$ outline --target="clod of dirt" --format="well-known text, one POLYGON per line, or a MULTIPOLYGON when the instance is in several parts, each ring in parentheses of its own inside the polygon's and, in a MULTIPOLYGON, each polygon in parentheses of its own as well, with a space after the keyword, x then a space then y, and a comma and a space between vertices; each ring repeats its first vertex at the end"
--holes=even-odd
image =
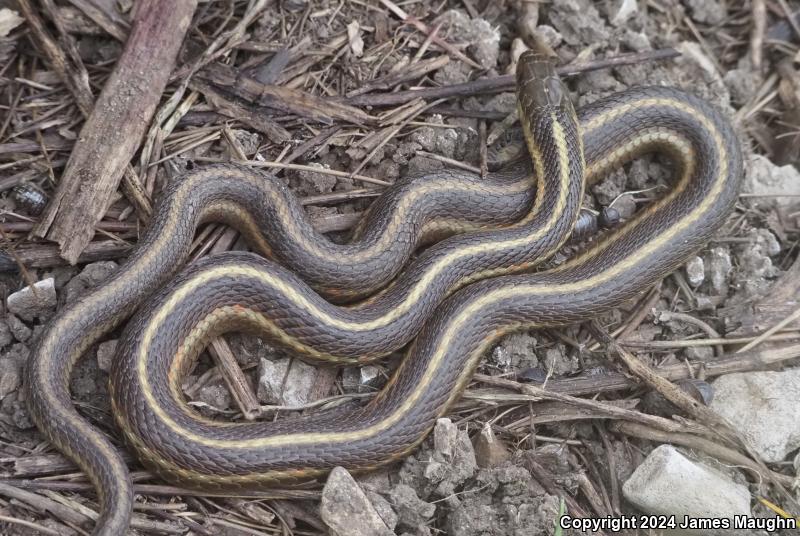
POLYGON ((539 363, 535 350, 539 344, 536 338, 527 333, 522 332, 505 336, 493 350, 491 356, 491 361, 503 370, 518 370, 536 367, 539 363))
POLYGON ((783 461, 790 452, 800 447, 800 406, 797 402, 800 398, 800 368, 793 368, 778 372, 753 372, 729 374, 714 380, 715 398, 710 407, 734 426, 766 462, 775 463, 783 461))
POLYGON ((0 350, 1 350, 12 342, 16 338, 12 335, 12 331, 10 327, 7 319, 0 319, 0 350))
MULTIPOLYGON (((643 512, 658 515, 674 515, 681 520, 686 516, 697 518, 723 517, 732 519, 736 515, 750 515, 750 494, 747 487, 736 483, 716 470, 689 459, 671 445, 662 445, 654 449, 623 485, 623 491, 625 498, 643 512)), ((716 533, 705 530, 689 532, 689 534, 707 535, 716 533)))
POLYGON ((72 303, 87 293, 87 291, 96 287, 102 283, 116 271, 118 267, 117 263, 110 261, 102 261, 93 263, 86 265, 82 271, 65 285, 65 296, 64 300, 67 304, 72 303))
POLYGON ((430 536, 431 532, 428 523, 432 518, 436 511, 436 506, 422 500, 413 488, 405 484, 398 484, 390 491, 388 499, 398 516, 398 528, 409 531, 420 536, 430 536))
POLYGON ((691 16, 695 21, 712 25, 721 24, 728 16, 726 5, 716 0, 686 0, 689 10, 691 16))
POLYGON ((320 508, 320 514, 323 521, 330 529, 333 535, 374 536, 390 536, 394 534, 390 528, 385 523, 370 501, 366 494, 346 469, 337 466, 331 472, 323 489, 320 508))
POLYGON ((497 438, 493 431, 490 423, 486 423, 478 435, 475 440, 475 458, 479 467, 484 468, 491 468, 500 466, 511 458, 511 454, 503 441, 497 438))
POLYGON ((21 385, 22 363, 11 357, 5 356, 0 359, 0 399, 4 398, 9 394, 15 391, 21 385))
POLYGON ((208 384, 201 387, 194 397, 195 401, 200 402, 216 410, 224 411, 231 408, 232 400, 230 392, 227 388, 222 380, 208 384))
POLYGON ((462 503, 449 514, 446 525, 450 534, 456 534, 460 536, 488 536, 542 534, 551 534, 558 514, 559 499, 546 493, 524 468, 512 465, 490 469, 483 469, 478 474, 473 485, 463 493, 462 503))
POLYGON ((436 22, 442 24, 442 28, 450 33, 450 39, 454 42, 469 43, 467 50, 472 58, 485 69, 494 68, 497 64, 499 55, 500 35, 498 29, 489 22, 481 18, 473 19, 461 10, 447 10, 436 22))
POLYGON ((7 328, 16 340, 23 343, 28 343, 30 340, 33 332, 32 329, 16 316, 8 312, 6 319, 7 328))
POLYGON ((737 269, 733 278, 736 285, 741 291, 737 297, 739 299, 763 295, 768 290, 772 283, 771 281, 780 275, 780 271, 772 262, 771 258, 780 253, 781 247, 775 236, 768 229, 752 229, 749 234, 749 241, 744 244, 737 244, 734 249, 737 269))
POLYGON ((600 15, 593 2, 586 0, 566 0, 558 3, 558 9, 553 9, 548 12, 549 22, 562 36, 566 43, 573 46, 580 45, 586 42, 595 43, 603 43, 609 40, 611 32, 605 21, 600 15))
POLYGON ((53 278, 48 278, 41 281, 35 282, 33 286, 26 287, 8 296, 7 303, 8 310, 26 321, 30 322, 36 319, 47 320, 54 314, 57 303, 57 296, 53 278))
POLYGON ((762 155, 753 155, 746 163, 747 171, 742 188, 742 192, 761 196, 750 199, 750 203, 757 205, 769 205, 776 204, 780 207, 790 209, 800 204, 800 172, 793 165, 778 166, 762 155))
POLYGON ((97 350, 97 364, 100 369, 106 372, 110 371, 116 352, 118 342, 117 338, 112 340, 106 341, 99 344, 97 350))

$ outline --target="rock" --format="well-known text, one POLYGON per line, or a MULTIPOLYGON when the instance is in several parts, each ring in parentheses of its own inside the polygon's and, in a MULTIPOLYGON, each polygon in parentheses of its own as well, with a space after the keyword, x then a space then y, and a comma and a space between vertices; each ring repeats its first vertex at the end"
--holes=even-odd
POLYGON ((392 508, 388 500, 383 497, 380 493, 369 489, 364 489, 370 502, 375 510, 389 529, 393 531, 397 525, 398 521, 398 517, 392 508))
POLYGON ((721 377, 714 381, 715 398, 711 405, 712 409, 728 420, 760 455, 768 463, 782 462, 790 452, 800 447, 800 406, 797 402, 800 398, 800 367, 777 372, 753 372, 730 374, 721 377))
POLYGON ((321 518, 334 535, 373 536, 393 536, 393 532, 384 522, 363 491, 346 469, 337 466, 331 472, 323 489, 320 508, 321 518))
POLYGON ((398 516, 398 526, 412 531, 416 531, 421 534, 430 534, 427 524, 436 511, 436 506, 420 499, 414 489, 405 484, 399 484, 390 491, 389 500, 398 516))
MULTIPOLYGON (((750 494, 747 487, 736 483, 726 476, 711 468, 687 458, 671 445, 662 445, 653 450, 623 485, 623 493, 626 499, 643 512, 656 515, 675 515, 679 521, 686 516, 697 518, 706 518, 717 517, 732 518, 737 515, 750 515, 750 494)), ((688 531, 686 534, 708 535, 715 534, 712 530, 688 531)))
POLYGON ((15 338, 12 333, 8 320, 0 318, 0 349, 1 349, 10 344, 15 338))
POLYGON ((437 20, 443 27, 443 32, 448 31, 451 39, 469 44, 468 49, 469 54, 483 69, 491 69, 497 65, 500 46, 500 33, 497 27, 486 20, 478 18, 473 20, 463 11, 452 9, 442 14, 437 20))
POLYGON ((97 362, 100 369, 106 372, 110 371, 116 352, 118 340, 114 339, 113 340, 105 341, 99 344, 97 350, 97 362))
POLYGON ((707 278, 711 285, 712 289, 715 294, 725 296, 728 292, 728 278, 732 270, 732 264, 730 254, 727 248, 721 247, 715 247, 710 250, 705 260, 706 272, 707 278))
POLYGON ((754 154, 747 161, 747 171, 743 185, 742 192, 767 197, 750 199, 753 204, 776 204, 781 207, 790 208, 800 204, 800 172, 793 165, 778 166, 774 164, 767 158, 761 155, 754 154))
POLYGON ((434 492, 437 496, 458 502, 455 493, 456 489, 473 476, 477 468, 474 449, 466 431, 462 431, 448 418, 439 418, 434 428, 433 435, 434 452, 423 473, 425 478, 433 488, 434 492))
POLYGON ((6 318, 7 327, 16 340, 23 343, 27 343, 30 339, 32 334, 32 330, 16 316, 10 313, 9 313, 6 318))
POLYGON ((18 361, 12 358, 6 357, 2 357, 0 360, 0 399, 4 398, 9 394, 17 390, 21 384, 22 364, 18 361))
POLYGON ((563 37, 556 29, 549 25, 540 25, 536 28, 536 32, 544 42, 547 45, 552 49, 556 49, 563 41, 563 37))
POLYGON ((346 392, 356 392, 360 393, 367 392, 374 392, 380 385, 385 377, 383 368, 377 365, 366 365, 359 367, 350 367, 344 370, 342 374, 342 385, 346 392))
POLYGON ((705 279, 705 267, 702 257, 696 256, 688 261, 685 268, 686 271, 687 279, 690 285, 697 287, 703 283, 705 279))
POLYGON ((491 424, 487 422, 483 427, 480 433, 475 440, 475 458, 478 466, 482 468, 490 468, 500 466, 511 458, 511 454, 503 442, 496 437, 492 429, 491 424))
POLYGON ((611 23, 616 27, 623 25, 632 15, 638 11, 638 7, 637 0, 618 0, 613 16, 611 18, 611 23))
POLYGON ((512 334, 504 337, 496 347, 492 351, 491 359, 500 367, 507 370, 514 369, 532 368, 537 366, 539 361, 535 352, 538 342, 536 338, 527 333, 522 332, 512 334))
POLYGON ((65 303, 72 303, 84 295, 90 290, 97 287, 116 271, 118 267, 117 263, 110 261, 102 261, 86 265, 81 272, 66 284, 65 289, 65 303))
MULTIPOLYGON (((329 174, 305 170, 297 171, 297 176, 300 180, 302 185, 301 190, 307 194, 315 194, 330 193, 336 185, 337 180, 335 176, 329 174)), ((307 164, 311 167, 321 169, 328 169, 328 166, 315 162, 307 164)))
POLYGON ((57 297, 53 278, 49 278, 36 282, 32 287, 28 286, 8 296, 7 303, 8 310, 23 319, 29 322, 37 318, 45 320, 51 317, 55 310, 57 303, 57 297))
POLYGON ((301 406, 311 402, 311 396, 316 376, 316 369, 300 360, 289 358, 283 358, 272 360, 261 358, 259 366, 257 396, 263 403, 291 406, 301 406))
POLYGON ((610 30, 592 2, 588 0, 561 0, 558 4, 558 9, 550 10, 548 14, 550 23, 563 37, 567 44, 575 46, 591 43, 603 43, 608 42, 610 35, 610 30))
POLYGON ((721 23, 728 17, 727 9, 724 3, 716 0, 685 0, 688 6, 692 17, 695 21, 712 25, 716 25, 721 23))
POLYGON ((216 410, 226 410, 230 409, 232 402, 232 396, 222 380, 219 381, 207 384, 201 387, 194 397, 194 400, 207 405, 216 410))

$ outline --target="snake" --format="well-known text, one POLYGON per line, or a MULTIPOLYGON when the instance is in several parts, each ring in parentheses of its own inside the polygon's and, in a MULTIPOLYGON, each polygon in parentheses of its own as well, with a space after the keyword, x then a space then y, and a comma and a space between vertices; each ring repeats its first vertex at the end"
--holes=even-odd
POLYGON ((576 323, 603 313, 632 298, 681 265, 723 225, 735 204, 742 176, 742 156, 734 130, 722 113, 705 101, 683 90, 663 87, 636 88, 604 97, 575 111, 551 61, 526 52, 517 63, 518 107, 531 167, 485 176, 445 170, 400 181, 371 205, 350 244, 337 244, 316 233, 298 202, 278 178, 226 163, 190 172, 167 188, 151 225, 128 260, 108 282, 60 313, 35 347, 26 374, 30 415, 45 437, 86 472, 98 492, 101 513, 93 534, 123 535, 129 524, 134 495, 126 464, 113 444, 74 410, 69 396, 69 377, 77 359, 97 341, 136 312, 124 329, 110 376, 111 409, 124 438, 146 466, 168 481, 202 489, 249 489, 321 477, 337 465, 360 472, 398 460, 416 448, 464 389, 482 356, 504 333, 576 323), (362 364, 407 346, 406 355, 386 385, 367 405, 312 413, 271 422, 234 423, 209 420, 187 408, 179 383, 211 339, 232 330, 255 332, 311 361, 362 364), (644 153, 660 152, 672 160, 676 178, 670 192, 557 268, 533 273, 533 268, 560 249, 575 222, 585 186, 644 153), (205 221, 220 221, 238 227, 258 253, 232 252, 207 257, 184 267, 195 228, 205 221), (429 236, 449 236, 425 250, 406 266, 407 261, 429 236))

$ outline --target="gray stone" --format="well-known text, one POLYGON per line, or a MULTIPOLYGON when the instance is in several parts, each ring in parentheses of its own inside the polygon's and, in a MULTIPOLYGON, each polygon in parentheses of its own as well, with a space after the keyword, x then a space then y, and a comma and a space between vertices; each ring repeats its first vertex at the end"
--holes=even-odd
POLYGON ((66 284, 65 289, 65 303, 71 303, 83 296, 90 290, 97 287, 116 271, 118 267, 117 263, 110 261, 102 261, 86 265, 81 272, 66 284))
POLYGON ((687 262, 685 267, 688 283, 694 287, 701 285, 705 279, 705 266, 702 258, 698 256, 695 256, 687 262))
POLYGON ((220 380, 219 382, 210 383, 202 386, 196 394, 194 400, 202 403, 216 410, 224 411, 230 409, 232 401, 231 395, 224 383, 220 380))
POLYGON ((16 338, 12 335, 12 331, 9 325, 8 319, 0 319, 0 349, 1 349, 8 345, 16 338))
POLYGON ((27 343, 30 339, 33 331, 21 320, 16 316, 10 313, 6 317, 7 326, 11 333, 18 342, 27 343))
POLYGON ((398 516, 399 526, 414 530, 426 532, 428 521, 434 516, 437 507, 420 499, 414 489, 405 484, 399 484, 390 491, 389 500, 398 516))
POLYGON ((485 69, 494 68, 497 64, 499 53, 500 33, 497 27, 486 20, 478 18, 473 20, 464 11, 453 9, 445 12, 437 19, 437 23, 442 23, 443 31, 447 31, 453 40, 468 43, 468 51, 472 58, 476 61, 485 69))
POLYGON ((110 371, 116 352, 118 342, 117 338, 112 340, 106 341, 99 344, 97 350, 97 362, 100 369, 106 372, 110 371))
POLYGON ((0 399, 4 398, 11 393, 17 390, 21 384, 22 364, 14 358, 4 357, 0 359, 0 399))
POLYGON ((44 279, 33 284, 35 285, 26 287, 8 296, 7 302, 8 310, 23 319, 29 322, 37 318, 45 320, 52 316, 57 304, 57 297, 53 278, 44 279))
POLYGON ((725 3, 714 0, 685 0, 688 6, 692 17, 695 21, 712 25, 716 25, 721 23, 726 19, 728 14, 725 3))
POLYGON ((492 352, 491 359, 500 367, 507 370, 512 369, 518 369, 534 367, 538 365, 538 358, 535 352, 538 342, 536 338, 527 333, 522 332, 508 335, 502 339, 492 352))
POLYGON ((349 367, 342 372, 342 380, 343 388, 348 392, 374 392, 377 387, 379 387, 385 377, 382 367, 375 365, 366 365, 359 367, 349 367))
MULTIPOLYGON (((643 512, 658 515, 675 515, 679 521, 686 516, 695 518, 704 517, 715 517, 732 518, 737 515, 750 515, 750 494, 747 487, 736 483, 726 476, 711 468, 689 459, 670 445, 662 445, 654 449, 623 485, 623 491, 625 498, 643 512)), ((718 533, 702 529, 701 531, 689 531, 684 534, 710 535, 718 533)))
POLYGON ((638 11, 638 7, 637 0, 617 0, 611 19, 612 24, 615 26, 621 26, 634 14, 638 11))
POLYGON ((771 204, 775 203, 779 206, 789 208, 800 204, 800 172, 793 165, 778 166, 774 164, 767 158, 761 155, 754 154, 747 161, 747 171, 742 189, 743 193, 748 193, 766 197, 751 198, 752 204, 771 204))
POLYGON ((713 382, 715 397, 710 407, 728 420, 766 462, 775 463, 783 461, 790 452, 800 447, 800 406, 797 402, 800 398, 800 367, 777 372, 753 372, 730 374, 721 377, 713 382))
POLYGON ((283 358, 271 360, 262 358, 259 365, 257 396, 263 403, 290 406, 301 406, 310 402, 316 376, 316 368, 300 360, 288 358, 283 358))
POLYGON ((330 529, 332 534, 339 536, 393 536, 393 532, 384 522, 369 500, 367 496, 348 471, 341 467, 336 467, 331 472, 323 489, 320 507, 320 513, 323 521, 330 529))
POLYGON ((728 291, 728 278, 732 270, 732 264, 730 254, 727 248, 721 247, 716 247, 711 249, 705 259, 706 273, 707 278, 711 285, 713 292, 718 295, 727 295, 728 291))

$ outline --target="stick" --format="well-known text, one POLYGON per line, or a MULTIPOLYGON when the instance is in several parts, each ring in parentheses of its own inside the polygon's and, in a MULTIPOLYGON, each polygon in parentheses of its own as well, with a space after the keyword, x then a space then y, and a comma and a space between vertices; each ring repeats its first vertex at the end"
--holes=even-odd
MULTIPOLYGON (((416 98, 429 99, 468 96, 483 93, 510 91, 516 86, 516 75, 503 75, 493 78, 485 78, 470 82, 448 86, 402 91, 387 94, 367 95, 362 95, 351 98, 334 100, 354 106, 393 106, 406 103, 416 98)), ((626 54, 594 61, 563 66, 556 69, 561 76, 569 76, 581 73, 612 67, 673 58, 681 54, 674 49, 668 48, 646 52, 626 54)))
POLYGON ((80 134, 81 143, 73 150, 55 195, 34 232, 38 236, 59 242, 60 254, 73 265, 94 234, 94 227, 103 216, 129 162, 138 147, 174 66, 178 51, 196 6, 196 0, 185 0, 167 3, 154 0, 142 0, 136 4, 135 21, 124 50, 80 134))

